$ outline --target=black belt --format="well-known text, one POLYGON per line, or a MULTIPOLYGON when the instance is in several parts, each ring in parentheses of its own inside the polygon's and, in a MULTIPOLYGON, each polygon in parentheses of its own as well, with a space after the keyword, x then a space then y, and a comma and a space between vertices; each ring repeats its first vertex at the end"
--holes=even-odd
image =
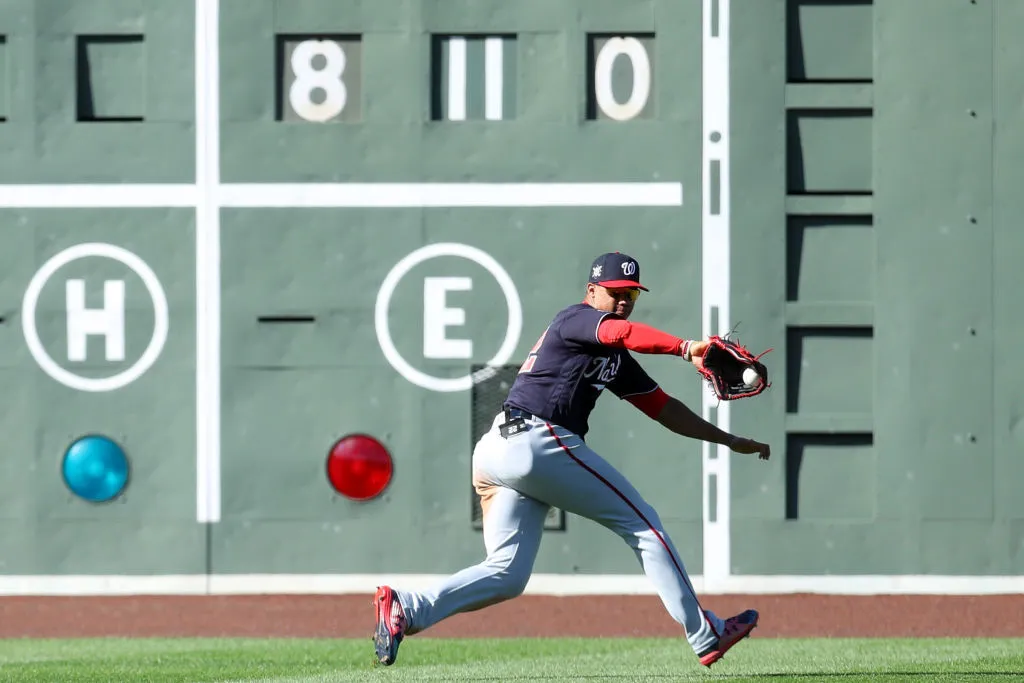
POLYGON ((530 413, 517 408, 505 407, 504 410, 505 422, 499 426, 499 432, 503 438, 508 439, 510 437, 528 430, 526 421, 537 417, 530 413))
POLYGON ((534 419, 536 416, 526 411, 516 408, 504 407, 504 414, 507 421, 516 418, 521 418, 525 420, 534 419))

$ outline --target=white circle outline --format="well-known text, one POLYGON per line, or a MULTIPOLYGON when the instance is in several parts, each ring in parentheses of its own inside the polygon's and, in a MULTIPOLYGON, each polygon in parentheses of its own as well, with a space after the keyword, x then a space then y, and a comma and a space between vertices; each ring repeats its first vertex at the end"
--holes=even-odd
POLYGON ((48 259, 32 278, 23 298, 22 311, 22 321, 23 333, 30 352, 43 371, 55 380, 73 389, 90 392, 103 392, 121 388, 136 380, 149 369, 160 355, 167 338, 169 324, 167 300, 163 289, 153 270, 140 258, 132 252, 114 245, 102 243, 83 243, 65 249, 48 259), (88 256, 103 257, 118 261, 132 270, 141 278, 149 293, 154 306, 155 320, 153 335, 147 349, 133 366, 122 372, 107 378, 86 378, 70 372, 56 363, 48 354, 39 338, 35 319, 36 309, 42 289, 57 270, 72 262, 88 256))
POLYGON ((375 309, 375 326, 379 344, 386 358, 393 368, 409 381, 421 387, 438 392, 451 392, 468 390, 476 383, 496 374, 493 366, 502 365, 510 359, 518 343, 522 328, 522 315, 521 304, 517 290, 510 276, 496 260, 484 251, 468 245, 457 243, 436 243, 419 248, 402 258, 387 274, 378 292, 375 309), (440 378, 425 373, 413 367, 400 355, 391 338, 388 321, 390 302, 399 281, 415 266, 427 260, 441 256, 456 256, 472 261, 486 269, 497 281, 505 297, 508 309, 508 324, 505 337, 499 349, 484 369, 458 378, 440 378))

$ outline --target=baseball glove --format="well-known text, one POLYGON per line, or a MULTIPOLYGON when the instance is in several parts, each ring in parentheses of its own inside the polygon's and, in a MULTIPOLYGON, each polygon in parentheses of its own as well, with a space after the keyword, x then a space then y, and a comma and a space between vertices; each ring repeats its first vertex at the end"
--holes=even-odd
POLYGON ((695 365, 698 371, 708 382, 720 400, 726 401, 758 395, 770 386, 767 368, 759 359, 773 349, 767 350, 756 356, 749 352, 747 348, 729 338, 715 335, 707 339, 708 345, 702 356, 695 358, 695 365), (744 373, 749 369, 753 369, 757 376, 749 385, 744 379, 744 373))

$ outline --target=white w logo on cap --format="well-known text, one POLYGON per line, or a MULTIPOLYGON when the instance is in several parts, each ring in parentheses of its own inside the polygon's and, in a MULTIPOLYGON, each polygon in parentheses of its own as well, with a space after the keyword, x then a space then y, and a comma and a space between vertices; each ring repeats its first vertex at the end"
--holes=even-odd
POLYGON ((627 261, 623 263, 622 262, 621 267, 624 275, 628 276, 632 276, 636 271, 636 263, 632 261, 627 261))

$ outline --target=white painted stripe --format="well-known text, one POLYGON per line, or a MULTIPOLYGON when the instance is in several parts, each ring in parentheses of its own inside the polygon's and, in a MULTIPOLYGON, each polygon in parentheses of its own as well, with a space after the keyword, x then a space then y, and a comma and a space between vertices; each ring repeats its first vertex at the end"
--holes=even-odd
MULTIPOLYGON (((727 331, 730 319, 729 301, 730 297, 729 145, 729 0, 718 0, 718 35, 712 35, 712 0, 703 0, 702 74, 702 191, 702 333, 706 336, 727 331), (718 215, 712 215, 712 200, 711 165, 714 160, 720 164, 718 215), (710 329, 712 307, 718 307, 718 330, 710 329), (717 135, 717 141, 712 141, 712 133, 717 135)), ((730 532, 730 451, 726 447, 704 443, 702 447, 704 516, 703 527, 703 568, 706 583, 712 590, 731 573, 730 532), (711 475, 716 477, 716 508, 712 517, 709 493, 711 475), (717 457, 712 459, 712 447, 717 457)), ((719 404, 711 389, 706 388, 702 397, 702 416, 709 420, 711 406, 717 407, 717 427, 730 431, 730 405, 726 403, 719 404)))
POLYGON ((196 53, 195 57, 196 101, 196 175, 198 194, 196 221, 196 453, 197 462, 196 499, 197 521, 202 522, 217 522, 220 517, 220 255, 220 236, 218 188, 220 184, 219 127, 219 0, 196 0, 196 53))
POLYGON ((108 575, 44 575, 0 576, 0 596, 43 596, 47 595, 68 596, 160 595, 202 595, 208 592, 208 576, 200 575, 164 575, 142 576, 108 575))
POLYGON ((680 206, 683 201, 682 183, 639 183, 370 183, 294 184, 227 184, 220 187, 221 206, 229 207, 262 208, 272 207, 389 207, 499 207, 556 206, 680 206))
MULTIPOLYGON (((196 208, 198 204, 211 209, 216 206, 261 208, 304 207, 328 207, 347 208, 376 207, 395 208, 502 206, 677 206, 683 205, 683 186, 678 182, 540 183, 318 183, 218 184, 206 167, 217 160, 206 159, 196 171, 204 178, 202 186, 129 184, 117 185, 0 185, 0 208, 196 208)), ((218 134, 200 125, 197 130, 197 152, 202 148, 204 155, 218 155, 217 146, 206 140, 218 134)), ((219 221, 218 213, 212 211, 202 217, 204 233, 217 234, 208 230, 207 220, 219 221)))
MULTIPOLYGON (((367 575, 335 575, 301 576, 288 575, 210 576, 210 590, 216 594, 350 594, 371 593, 380 585, 396 585, 408 590, 424 591, 429 589, 446 577, 439 575, 387 574, 371 574, 367 575)), ((648 578, 643 575, 596 576, 535 574, 528 583, 525 594, 540 595, 591 595, 595 594, 638 595, 655 595, 648 578)))
POLYGON ((713 594, 781 594, 804 593, 836 595, 991 595, 1014 594, 1024 591, 1024 576, 950 576, 928 575, 865 575, 751 576, 733 575, 713 586, 705 585, 704 593, 713 594))
POLYGON ((503 103, 504 85, 503 81, 504 69, 503 60, 504 40, 500 37, 488 37, 485 41, 485 116, 487 120, 503 120, 503 103))
POLYGON ((190 184, 73 184, 27 185, 0 185, 0 208, 175 208, 194 208, 197 200, 197 188, 190 184))
POLYGON ((451 37, 448 41, 448 80, 447 103, 447 120, 460 121, 465 120, 466 114, 467 94, 466 90, 467 82, 467 67, 466 40, 462 37, 451 37))
MULTIPOLYGON (((0 596, 33 596, 54 595, 77 596, 152 595, 254 595, 267 594, 318 595, 370 594, 381 584, 395 585, 410 590, 423 590, 443 580, 448 575, 426 574, 376 574, 320 575, 285 574, 211 575, 196 574, 142 576, 134 575, 0 576, 0 596)), ((709 583, 703 575, 690 576, 696 592, 703 595, 742 594, 781 595, 799 593, 830 595, 999 595, 1024 593, 1024 576, 851 575, 809 576, 732 576, 709 583)), ((565 596, 580 595, 657 595, 650 580, 642 574, 617 575, 533 574, 526 588, 525 595, 565 596)))

